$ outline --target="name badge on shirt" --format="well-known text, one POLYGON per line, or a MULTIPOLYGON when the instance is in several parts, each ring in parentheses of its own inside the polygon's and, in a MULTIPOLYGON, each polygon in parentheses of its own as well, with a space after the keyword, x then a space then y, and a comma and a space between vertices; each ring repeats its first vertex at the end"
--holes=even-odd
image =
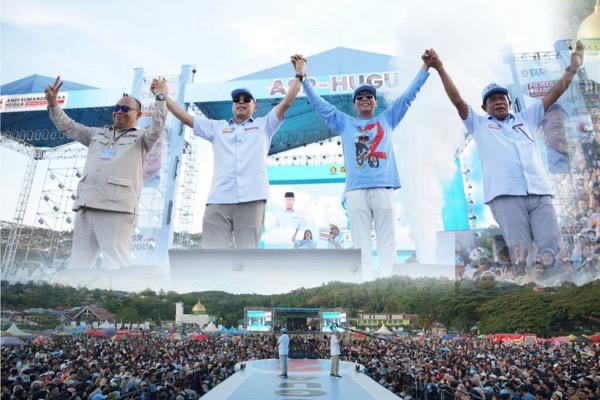
POLYGON ((230 128, 224 128, 223 130, 223 134, 228 134, 233 133, 234 129, 230 128))
POLYGON ((109 148, 103 150, 100 157, 101 160, 112 160, 114 157, 116 153, 116 152, 113 148, 109 148))
POLYGON ((501 126, 497 124, 493 123, 489 123, 488 126, 488 128, 493 129, 501 129, 501 126))

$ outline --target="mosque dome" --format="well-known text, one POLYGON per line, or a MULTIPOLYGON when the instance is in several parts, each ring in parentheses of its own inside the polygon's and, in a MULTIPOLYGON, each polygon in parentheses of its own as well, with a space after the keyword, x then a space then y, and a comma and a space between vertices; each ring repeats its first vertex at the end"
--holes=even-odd
POLYGON ((590 39, 600 39, 600 0, 597 0, 594 12, 586 18, 583 21, 578 29, 577 38, 581 40, 590 39))
POLYGON ((197 304, 193 306, 192 310, 192 314, 206 314, 206 309, 204 305, 198 300, 197 304))

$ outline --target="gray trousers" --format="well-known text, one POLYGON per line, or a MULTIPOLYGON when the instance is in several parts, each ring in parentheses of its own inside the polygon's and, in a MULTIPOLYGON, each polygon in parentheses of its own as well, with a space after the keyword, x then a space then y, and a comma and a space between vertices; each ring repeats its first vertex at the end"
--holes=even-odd
POLYGON ((283 375, 287 375, 288 371, 288 355, 279 355, 281 368, 281 374, 283 375))
POLYGON ((136 214, 81 208, 76 213, 74 225, 72 251, 69 265, 69 269, 85 268, 94 268, 99 252, 103 254, 105 268, 112 269, 130 265, 131 243, 133 232, 137 222, 136 214))
POLYGON ((207 204, 205 212, 202 230, 202 248, 207 249, 227 249, 231 248, 244 249, 250 249, 257 248, 259 243, 264 223, 265 209, 265 200, 233 204, 207 204))
POLYGON ((330 374, 337 375, 339 375, 338 370, 339 372, 339 355, 331 355, 331 367, 330 374))
POLYGON ((562 241, 555 210, 552 204, 551 195, 528 195, 526 196, 498 196, 489 203, 493 216, 500 226, 505 241, 509 249, 512 262, 516 263, 518 259, 524 260, 525 251, 533 241, 540 250, 551 248, 556 254, 562 241))

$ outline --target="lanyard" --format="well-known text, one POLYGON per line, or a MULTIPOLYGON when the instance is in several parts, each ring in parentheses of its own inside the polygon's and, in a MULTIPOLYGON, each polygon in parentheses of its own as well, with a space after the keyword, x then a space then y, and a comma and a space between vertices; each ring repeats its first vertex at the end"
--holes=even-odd
POLYGON ((122 133, 117 137, 115 139, 116 133, 116 128, 113 128, 113 135, 112 140, 110 143, 110 148, 112 148, 115 143, 123 136, 132 130, 134 129, 129 129, 122 133))

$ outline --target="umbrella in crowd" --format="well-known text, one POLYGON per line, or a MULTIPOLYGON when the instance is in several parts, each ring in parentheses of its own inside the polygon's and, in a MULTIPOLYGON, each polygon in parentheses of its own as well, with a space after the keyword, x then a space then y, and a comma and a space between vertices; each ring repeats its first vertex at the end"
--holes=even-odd
POLYGON ((581 335, 572 340, 572 342, 577 343, 591 343, 591 339, 583 335, 581 335))

